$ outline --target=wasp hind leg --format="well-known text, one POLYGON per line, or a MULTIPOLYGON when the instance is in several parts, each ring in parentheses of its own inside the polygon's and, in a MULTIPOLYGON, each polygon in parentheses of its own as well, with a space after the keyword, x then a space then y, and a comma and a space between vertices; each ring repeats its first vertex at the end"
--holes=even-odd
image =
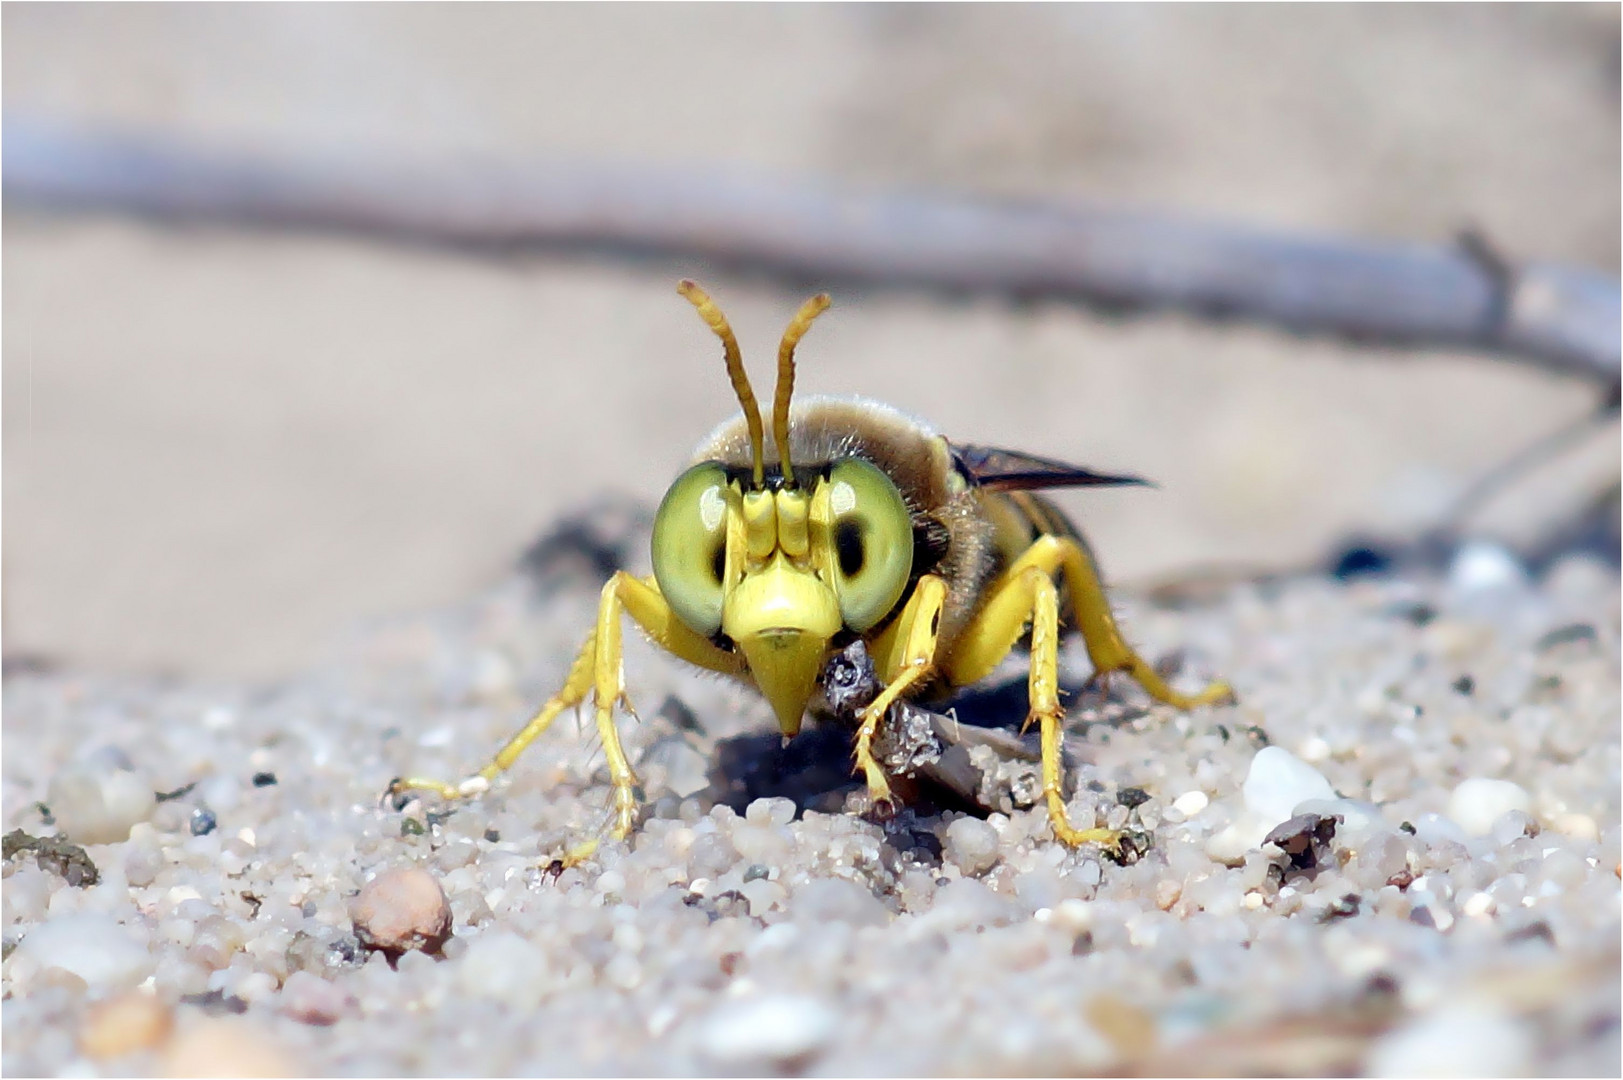
MULTIPOLYGON (((614 722, 615 705, 625 704, 629 712, 623 681, 621 615, 628 615, 657 645, 681 659, 712 670, 735 674, 742 670, 738 659, 687 628, 677 619, 651 579, 641 580, 623 572, 617 573, 602 589, 597 623, 574 660, 562 689, 540 708, 518 733, 511 737, 480 772, 454 784, 414 777, 393 781, 390 793, 425 789, 450 800, 481 795, 563 711, 582 703, 589 694, 594 698, 596 723, 606 758, 614 795, 614 823, 609 836, 623 840, 634 827, 638 800, 636 777, 626 756, 614 722)), ((596 845, 594 840, 572 849, 563 861, 569 865, 589 855, 596 845)))
POLYGON ((1108 829, 1075 829, 1069 822, 1064 799, 1061 749, 1063 709, 1059 701, 1057 650, 1059 631, 1058 594, 1051 569, 1044 567, 1038 554, 1028 550, 992 588, 984 606, 956 643, 948 674, 954 685, 967 685, 986 677, 1009 652, 1030 623, 1031 631, 1029 690, 1030 711, 1025 725, 1037 722, 1040 728, 1042 789, 1055 837, 1070 847, 1094 842, 1113 849, 1119 845, 1120 834, 1108 829))
POLYGON ((1071 847, 1090 842, 1116 848, 1121 835, 1109 829, 1078 830, 1069 824, 1064 800, 1061 745, 1063 712, 1058 695, 1059 601, 1055 575, 1063 569, 1091 661, 1097 671, 1128 670, 1154 698, 1183 709, 1232 698, 1228 685, 1216 682, 1197 695, 1184 695, 1172 689, 1121 638, 1087 553, 1070 538, 1048 535, 1039 538, 990 588, 986 603, 955 644, 945 672, 955 686, 968 685, 989 676, 1031 625, 1028 726, 1035 721, 1040 727, 1043 793, 1056 837, 1071 847))
POLYGON ((1063 569, 1077 627, 1082 636, 1097 679, 1116 671, 1125 671, 1154 699, 1183 710, 1214 704, 1232 704, 1236 698, 1228 683, 1218 680, 1192 696, 1174 689, 1123 639, 1090 554, 1083 545, 1070 537, 1043 536, 1035 542, 1028 555, 1035 555, 1042 564, 1063 569))

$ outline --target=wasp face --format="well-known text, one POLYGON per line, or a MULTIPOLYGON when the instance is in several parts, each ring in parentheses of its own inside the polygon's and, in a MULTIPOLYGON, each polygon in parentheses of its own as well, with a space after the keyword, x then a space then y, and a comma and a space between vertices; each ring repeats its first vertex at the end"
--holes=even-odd
POLYGON ((743 654, 754 681, 772 705, 785 736, 796 734, 832 640, 841 630, 864 634, 896 606, 907 584, 912 564, 911 517, 894 483, 872 463, 854 456, 814 469, 805 488, 775 478, 759 487, 716 461, 694 465, 671 486, 655 518, 652 553, 656 580, 669 606, 687 627, 743 654))

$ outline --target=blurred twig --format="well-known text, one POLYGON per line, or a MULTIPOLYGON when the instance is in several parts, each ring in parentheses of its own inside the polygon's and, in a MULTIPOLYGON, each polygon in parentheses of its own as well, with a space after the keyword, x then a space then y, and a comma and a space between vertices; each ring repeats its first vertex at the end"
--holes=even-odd
POLYGON ((239 155, 153 134, 87 132, 19 116, 4 123, 4 192, 7 209, 24 205, 117 210, 170 219, 345 230, 401 241, 502 250, 568 246, 698 257, 829 284, 850 281, 1073 299, 1119 309, 1175 308, 1210 317, 1248 318, 1299 331, 1418 346, 1439 345, 1477 349, 1585 378, 1614 393, 1620 370, 1620 291, 1616 277, 1556 263, 1513 264, 1474 233, 1449 247, 1296 236, 1190 218, 1087 207, 984 201, 927 193, 868 194, 733 175, 703 175, 554 163, 387 161, 373 155, 239 155))
POLYGON ((1592 434, 1598 427, 1612 422, 1619 410, 1615 397, 1592 411, 1543 435, 1504 460, 1478 479, 1458 498, 1434 532, 1446 536, 1460 534, 1471 517, 1515 481, 1562 454, 1592 434))

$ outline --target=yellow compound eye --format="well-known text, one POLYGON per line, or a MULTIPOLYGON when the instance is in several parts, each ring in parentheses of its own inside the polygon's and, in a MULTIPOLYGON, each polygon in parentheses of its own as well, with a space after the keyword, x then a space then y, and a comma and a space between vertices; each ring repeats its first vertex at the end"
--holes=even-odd
POLYGON ((727 523, 727 477, 722 465, 704 462, 687 470, 671 485, 656 514, 652 537, 652 558, 655 577, 665 600, 683 623, 696 632, 711 637, 721 628, 727 523))
POLYGON ((841 615, 848 629, 861 633, 878 623, 895 606, 907 584, 912 565, 913 541, 911 514, 894 483, 880 469, 862 458, 849 458, 835 464, 829 474, 830 537, 841 615))

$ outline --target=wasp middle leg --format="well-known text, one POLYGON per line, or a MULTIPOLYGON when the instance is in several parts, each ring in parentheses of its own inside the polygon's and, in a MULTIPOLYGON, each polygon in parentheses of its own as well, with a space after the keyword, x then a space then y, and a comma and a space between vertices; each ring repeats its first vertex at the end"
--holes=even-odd
POLYGON ((615 822, 610 837, 623 840, 635 824, 637 780, 625 753, 614 722, 615 705, 627 703, 623 680, 621 616, 626 614, 660 647, 682 659, 714 671, 738 675, 743 669, 741 660, 686 627, 672 611, 652 579, 639 579, 621 570, 602 589, 597 623, 575 658, 561 691, 548 700, 479 773, 454 784, 414 777, 393 781, 390 791, 428 790, 450 800, 481 795, 498 775, 508 769, 531 743, 546 731, 559 714, 593 696, 597 723, 614 791, 615 822))

